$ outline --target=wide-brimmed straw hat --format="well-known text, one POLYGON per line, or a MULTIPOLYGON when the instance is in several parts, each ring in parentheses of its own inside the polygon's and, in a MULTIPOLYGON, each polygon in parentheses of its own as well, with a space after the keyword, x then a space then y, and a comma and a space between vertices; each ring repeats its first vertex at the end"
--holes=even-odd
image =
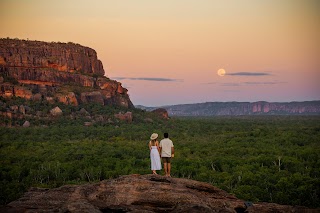
POLYGON ((150 138, 152 140, 157 139, 158 138, 158 134, 157 133, 153 133, 150 138))

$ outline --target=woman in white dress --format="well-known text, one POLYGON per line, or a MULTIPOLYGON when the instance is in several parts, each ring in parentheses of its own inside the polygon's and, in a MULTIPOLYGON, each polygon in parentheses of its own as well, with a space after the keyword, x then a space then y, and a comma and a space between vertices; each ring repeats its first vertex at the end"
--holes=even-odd
POLYGON ((158 135, 157 133, 153 133, 150 138, 152 140, 149 143, 150 154, 151 164, 151 169, 153 174, 157 174, 156 171, 156 170, 160 170, 162 169, 161 165, 160 156, 160 151, 159 142, 157 141, 158 135))

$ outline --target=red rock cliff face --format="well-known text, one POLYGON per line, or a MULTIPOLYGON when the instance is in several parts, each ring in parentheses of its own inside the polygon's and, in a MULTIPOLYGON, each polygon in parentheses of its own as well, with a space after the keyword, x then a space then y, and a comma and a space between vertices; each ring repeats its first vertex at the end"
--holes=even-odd
POLYGON ((97 59, 97 54, 93 49, 72 43, 58 43, 50 42, 52 43, 37 41, 28 41, 12 39, 0 39, 0 50, 1 54, 0 59, 0 64, 9 67, 34 68, 44 68, 67 72, 72 72, 77 71, 89 74, 96 74, 101 76, 105 75, 101 61, 97 59))
POLYGON ((0 76, 2 80, 0 82, 0 95, 6 97, 16 96, 29 99, 34 99, 36 95, 48 100, 56 99, 67 104, 77 105, 78 103, 95 102, 105 105, 110 104, 123 106, 129 108, 134 107, 128 96, 127 91, 119 82, 109 79, 103 76, 105 73, 101 61, 97 59, 97 53, 93 49, 72 43, 63 43, 17 40, 19 39, 0 39, 0 76), (70 92, 73 92, 74 86, 87 88, 79 95, 72 95, 72 101, 70 101, 70 92), (63 91, 59 90, 59 87, 64 87, 63 91))

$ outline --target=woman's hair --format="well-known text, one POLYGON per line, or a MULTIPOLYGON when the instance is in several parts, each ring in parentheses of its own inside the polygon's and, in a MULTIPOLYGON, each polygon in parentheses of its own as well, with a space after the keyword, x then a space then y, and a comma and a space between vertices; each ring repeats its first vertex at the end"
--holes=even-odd
POLYGON ((155 145, 156 141, 157 141, 157 139, 153 139, 152 141, 151 139, 151 145, 155 145))

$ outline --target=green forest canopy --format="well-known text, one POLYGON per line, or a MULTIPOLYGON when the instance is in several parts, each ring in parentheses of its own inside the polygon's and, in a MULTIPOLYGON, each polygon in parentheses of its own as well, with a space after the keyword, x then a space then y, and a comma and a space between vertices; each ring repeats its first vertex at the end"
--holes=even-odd
POLYGON ((151 173, 150 166, 149 152, 147 144, 152 133, 157 132, 160 136, 167 131, 175 146, 175 157, 172 161, 172 177, 189 178, 210 183, 233 194, 242 199, 255 202, 262 201, 293 205, 302 205, 310 207, 320 207, 320 139, 320 116, 253 116, 249 117, 178 118, 173 118, 168 121, 160 120, 151 123, 141 122, 98 125, 86 127, 79 123, 69 122, 62 118, 54 124, 45 127, 13 128, 0 127, 0 201, 2 205, 20 197, 30 187, 56 187, 67 184, 79 184, 87 182, 94 182, 123 175, 138 173, 143 174, 151 173))

